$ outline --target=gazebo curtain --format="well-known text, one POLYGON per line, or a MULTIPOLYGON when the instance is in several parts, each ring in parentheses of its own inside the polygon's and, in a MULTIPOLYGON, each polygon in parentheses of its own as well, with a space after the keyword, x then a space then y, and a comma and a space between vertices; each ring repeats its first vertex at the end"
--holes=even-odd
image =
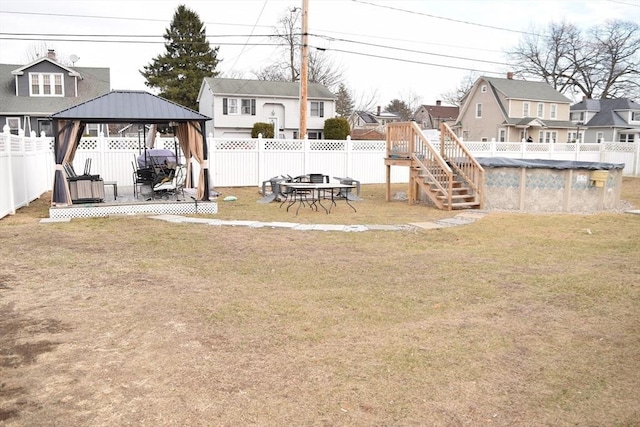
POLYGON ((64 170, 63 165, 72 163, 76 152, 77 146, 82 136, 84 129, 84 124, 80 120, 70 121, 60 120, 58 123, 58 128, 54 148, 55 163, 56 161, 52 195, 52 205, 60 205, 71 204, 71 197, 68 184, 64 170))
POLYGON ((191 167, 190 158, 193 156, 200 166, 200 172, 198 178, 196 197, 199 200, 209 200, 209 178, 206 151, 206 144, 200 123, 196 122, 185 122, 179 124, 176 132, 182 149, 187 160, 187 187, 192 186, 191 179, 191 167))

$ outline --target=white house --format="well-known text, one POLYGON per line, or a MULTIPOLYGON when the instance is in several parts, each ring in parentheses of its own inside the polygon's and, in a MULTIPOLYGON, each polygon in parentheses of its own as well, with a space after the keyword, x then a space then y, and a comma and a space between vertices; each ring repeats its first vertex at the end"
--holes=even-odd
MULTIPOLYGON (((255 122, 274 123, 275 138, 297 138, 300 124, 300 82, 281 82, 243 79, 217 78, 204 78, 198 98, 200 113, 214 118, 206 123, 206 132, 217 138, 221 137, 228 138, 238 137, 245 138, 251 137, 251 131, 255 122)), ((335 117, 335 95, 321 84, 309 83, 307 93, 307 134, 309 139, 323 139, 324 123, 326 119, 335 117)))

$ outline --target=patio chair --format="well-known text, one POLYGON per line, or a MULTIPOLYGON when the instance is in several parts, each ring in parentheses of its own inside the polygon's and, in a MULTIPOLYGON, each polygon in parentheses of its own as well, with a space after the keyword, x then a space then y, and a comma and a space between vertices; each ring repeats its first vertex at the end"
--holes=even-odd
MULTIPOLYGON (((332 177, 337 180, 342 184, 347 185, 355 185, 356 189, 356 193, 355 195, 350 191, 345 193, 348 200, 354 201, 361 200, 360 196, 360 181, 354 179, 349 177, 339 178, 341 177, 332 177)), ((345 196, 338 192, 337 196, 341 196, 343 197, 345 196)))
POLYGON ((136 167, 136 162, 132 161, 133 174, 132 174, 134 190, 134 198, 138 198, 138 194, 141 194, 142 186, 149 183, 149 179, 145 177, 141 170, 136 167))
POLYGON ((286 197, 282 192, 280 185, 280 183, 285 181, 285 178, 278 178, 277 176, 262 182, 262 192, 263 198, 258 200, 258 203, 269 203, 278 199, 282 197, 286 197), (266 188, 267 184, 270 184, 271 191, 268 195, 266 188))
POLYGON ((186 179, 185 165, 177 165, 174 172, 171 176, 170 174, 168 180, 160 182, 152 186, 154 196, 159 195, 164 198, 168 198, 169 195, 175 195, 178 200, 178 194, 182 194, 182 198, 184 199, 184 187, 186 179))

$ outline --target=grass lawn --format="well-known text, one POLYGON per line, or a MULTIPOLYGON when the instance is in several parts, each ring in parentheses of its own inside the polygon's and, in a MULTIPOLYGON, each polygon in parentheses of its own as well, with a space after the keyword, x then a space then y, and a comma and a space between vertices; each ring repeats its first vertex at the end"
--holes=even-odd
MULTIPOLYGON (((530 214, 494 212, 469 225, 431 230, 346 233, 168 223, 143 216, 77 220, 66 223, 39 224, 39 219, 48 215, 48 198, 44 197, 0 222, 0 423, 9 426, 219 425, 224 426, 640 426, 640 216, 626 213, 574 214, 530 214)), ((238 202, 220 202, 219 219, 358 224, 401 224, 450 217, 456 214, 400 201, 385 202, 382 186, 364 186, 356 214, 343 205, 330 215, 302 210, 297 217, 274 204, 261 205, 256 188, 220 189, 224 195, 238 195, 238 202)), ((640 178, 624 178, 622 199, 640 209, 640 178)))

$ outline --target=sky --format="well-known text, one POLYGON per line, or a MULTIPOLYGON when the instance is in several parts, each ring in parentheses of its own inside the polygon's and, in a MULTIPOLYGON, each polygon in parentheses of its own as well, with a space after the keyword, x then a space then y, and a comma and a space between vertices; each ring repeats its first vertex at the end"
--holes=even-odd
MULTIPOLYGON (((327 61, 337 68, 357 105, 372 100, 383 108, 395 99, 433 105, 446 93, 455 90, 466 77, 482 75, 504 77, 509 69, 505 52, 517 45, 526 33, 539 33, 551 22, 566 21, 584 29, 600 25, 610 19, 623 19, 640 23, 640 0, 409 0, 308 0, 309 49, 327 57, 327 61)), ((256 78, 252 72, 271 64, 282 52, 272 37, 279 20, 297 7, 302 8, 304 0, 107 0, 0 0, 0 63, 22 65, 31 61, 37 50, 55 49, 59 58, 74 58, 76 67, 110 67, 111 89, 156 91, 147 87, 139 70, 165 52, 163 35, 168 27, 178 6, 183 4, 196 13, 204 24, 211 47, 218 47, 219 70, 223 77, 256 78)))

